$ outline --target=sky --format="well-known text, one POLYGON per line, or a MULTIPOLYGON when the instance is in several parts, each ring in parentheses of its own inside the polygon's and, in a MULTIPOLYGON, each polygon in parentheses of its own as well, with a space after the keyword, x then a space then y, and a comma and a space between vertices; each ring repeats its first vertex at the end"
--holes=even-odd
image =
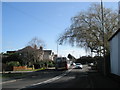
MULTIPOLYGON (((71 18, 79 13, 79 12, 84 11, 94 2, 2 2, 2 50, 0 50, 0 52, 3 52, 17 50, 24 48, 32 38, 37 37, 45 42, 46 46, 44 49, 51 50, 56 54, 57 52, 57 45, 56 41, 60 35, 62 33, 66 30, 65 29, 69 27, 71 23, 71 18)), ((86 53, 84 49, 84 48, 73 47, 68 44, 63 44, 65 45, 59 45, 58 48, 58 54, 61 56, 66 56, 66 58, 69 53, 71 54, 77 58, 81 56, 87 55, 90 53, 86 53)), ((118 8, 118 3, 116 2, 107 2, 103 4, 106 7, 116 9, 118 8)))

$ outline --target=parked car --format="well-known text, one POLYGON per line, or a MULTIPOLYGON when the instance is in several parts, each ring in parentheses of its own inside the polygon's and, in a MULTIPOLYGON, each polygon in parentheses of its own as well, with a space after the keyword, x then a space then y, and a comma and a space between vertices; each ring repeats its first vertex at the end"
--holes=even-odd
POLYGON ((75 63, 74 66, 74 68, 78 69, 82 69, 83 67, 84 66, 80 63, 75 63))
POLYGON ((88 66, 93 66, 95 64, 93 63, 89 63, 88 66))

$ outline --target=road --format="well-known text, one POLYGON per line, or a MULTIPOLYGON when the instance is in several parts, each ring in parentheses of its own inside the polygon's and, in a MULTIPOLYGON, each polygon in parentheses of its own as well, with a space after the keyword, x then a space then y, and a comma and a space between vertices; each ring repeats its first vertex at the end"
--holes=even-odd
POLYGON ((4 82, 2 85, 3 90, 6 88, 11 88, 15 90, 17 89, 18 90, 25 90, 31 88, 88 88, 92 87, 89 85, 91 85, 88 79, 87 74, 88 76, 87 72, 88 68, 85 64, 83 67, 83 69, 75 69, 71 68, 71 69, 65 71, 61 70, 57 71, 54 69, 49 69, 42 71, 34 72, 33 74, 33 72, 28 76, 24 78, 19 79, 10 81, 8 82, 4 82))

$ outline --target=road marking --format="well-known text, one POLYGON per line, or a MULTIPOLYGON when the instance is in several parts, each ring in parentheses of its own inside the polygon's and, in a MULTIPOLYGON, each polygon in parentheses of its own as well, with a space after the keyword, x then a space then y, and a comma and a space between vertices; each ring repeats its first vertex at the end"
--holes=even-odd
POLYGON ((22 80, 24 79, 19 79, 15 80, 13 80, 2 82, 0 84, 11 83, 12 82, 16 82, 18 80, 22 80))
MULTIPOLYGON (((66 71, 66 72, 55 77, 41 82, 39 83, 34 84, 24 87, 22 87, 24 88, 37 85, 43 84, 50 83, 61 78, 69 73, 73 68, 66 71)), ((15 82, 19 80, 24 80, 22 79, 16 79, 18 80, 13 80, 2 82, 0 84, 11 83, 11 82, 15 82)), ((19 88, 18 90, 20 90, 19 88)), ((21 89, 22 89, 22 88, 21 88, 21 89)))
POLYGON ((72 69, 67 70, 65 73, 64 73, 55 77, 41 82, 27 86, 28 87, 34 86, 37 85, 50 83, 61 78, 69 73, 72 69))
MULTIPOLYGON (((36 84, 32 84, 32 86, 35 85, 46 83, 49 83, 58 79, 59 79, 64 76, 72 70, 73 69, 69 69, 69 70, 62 74, 53 78, 47 80, 36 84)), ((13 80, 2 82, 0 84, 11 83, 12 82, 16 82, 18 80, 22 80, 24 79, 19 79, 15 80, 13 80)), ((34 76, 33 75, 33 77, 34 77, 34 76)), ((30 84, 30 86, 31 86, 31 85, 30 84)))
POLYGON ((3 84, 13 82, 18 81, 16 80, 13 80, 9 81, 1 82, 0 84, 3 84))

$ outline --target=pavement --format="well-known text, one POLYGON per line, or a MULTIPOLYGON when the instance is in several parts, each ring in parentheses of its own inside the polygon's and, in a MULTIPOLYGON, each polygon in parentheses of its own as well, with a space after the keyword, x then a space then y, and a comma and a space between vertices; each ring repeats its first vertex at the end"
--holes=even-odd
POLYGON ((91 85, 91 88, 120 88, 120 82, 117 81, 110 77, 106 76, 105 76, 101 74, 96 71, 94 71, 90 70, 88 73, 88 79, 91 85))

